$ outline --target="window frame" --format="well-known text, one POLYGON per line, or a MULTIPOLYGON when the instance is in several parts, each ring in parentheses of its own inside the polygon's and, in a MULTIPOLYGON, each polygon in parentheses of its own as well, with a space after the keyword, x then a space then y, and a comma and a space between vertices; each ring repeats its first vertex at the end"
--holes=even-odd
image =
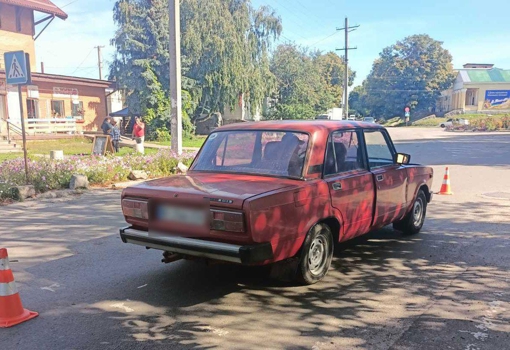
POLYGON ((38 99, 30 98, 26 98, 27 117, 29 119, 39 119, 40 117, 39 101, 38 99), (35 113, 35 117, 33 117, 33 118, 29 116, 29 103, 33 103, 33 109, 35 113))
POLYGON ((84 110, 84 105, 82 100, 78 100, 78 104, 74 104, 72 100, 71 103, 71 116, 74 117, 81 117, 81 115, 77 114, 75 116, 74 111, 74 106, 76 105, 78 106, 78 110, 84 110))
POLYGON ((397 153, 396 149, 386 129, 381 129, 363 128, 363 142, 365 150, 364 151, 368 168, 370 170, 384 168, 394 166, 396 165, 395 160, 395 156, 397 153), (392 156, 392 163, 387 164, 374 167, 370 166, 370 159, 368 153, 368 149, 365 136, 365 132, 380 132, 383 136, 384 140, 385 140, 388 147, 392 156))
MULTIPOLYGON (((243 129, 221 130, 211 132, 206 139, 190 165, 189 172, 206 173, 231 174, 232 175, 245 175, 265 177, 299 180, 303 181, 307 179, 306 176, 309 166, 309 160, 311 153, 313 142, 311 133, 307 131, 292 129, 268 129, 263 128, 259 129, 243 129), (273 174, 259 174, 247 172, 228 172, 205 170, 197 170, 195 167, 204 148, 209 139, 213 134, 226 133, 229 132, 249 132, 262 133, 266 132, 271 133, 277 133, 281 132, 286 133, 293 133, 307 135, 308 139, 304 162, 301 174, 299 177, 275 175, 273 174)), ((255 149, 257 149, 257 142, 262 141, 257 138, 255 145, 255 149)))
POLYGON ((65 116, 65 100, 52 100, 54 99, 50 100, 50 104, 51 114, 52 118, 64 118, 65 116), (53 102, 58 102, 62 104, 62 112, 60 116, 58 117, 53 116, 53 102))
MULTIPOLYGON (((322 169, 322 179, 327 179, 335 177, 359 173, 369 171, 368 161, 364 139, 364 134, 362 129, 358 128, 353 128, 351 129, 338 129, 333 131, 328 135, 328 139, 326 145, 322 169), (333 142, 333 134, 338 132, 355 132, 358 138, 358 146, 362 148, 361 157, 362 164, 362 168, 346 171, 342 171, 331 174, 325 174, 326 169, 325 166, 326 162, 326 158, 328 154, 328 145, 333 142)), ((335 155, 335 163, 336 161, 336 153, 335 155)))

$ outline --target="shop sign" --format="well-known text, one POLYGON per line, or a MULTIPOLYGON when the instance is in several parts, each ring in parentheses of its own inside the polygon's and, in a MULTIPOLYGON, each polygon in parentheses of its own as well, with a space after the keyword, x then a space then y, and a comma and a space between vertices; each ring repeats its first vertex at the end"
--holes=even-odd
POLYGON ((487 90, 485 96, 484 109, 510 109, 510 90, 487 90))
POLYGON ((72 88, 57 87, 53 87, 53 97, 56 98, 77 98, 79 97, 78 93, 78 89, 72 88))

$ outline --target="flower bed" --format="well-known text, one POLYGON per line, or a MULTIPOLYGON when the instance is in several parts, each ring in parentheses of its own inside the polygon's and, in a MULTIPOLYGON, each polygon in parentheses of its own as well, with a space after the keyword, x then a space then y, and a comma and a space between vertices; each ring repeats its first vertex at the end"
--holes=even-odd
MULTIPOLYGON (((131 170, 144 170, 151 178, 172 175, 180 161, 188 167, 194 158, 195 153, 188 153, 178 156, 167 150, 161 150, 157 153, 150 155, 141 155, 131 154, 120 157, 112 156, 102 157, 98 156, 70 157, 60 161, 45 159, 29 159, 29 183, 34 186, 38 193, 51 190, 68 188, 72 174, 87 175, 90 185, 107 185, 120 181, 126 181, 131 170)), ((3 185, 0 189, 0 199, 11 198, 8 189, 13 186, 25 184, 25 175, 23 158, 10 159, 0 164, 0 181, 3 185)))

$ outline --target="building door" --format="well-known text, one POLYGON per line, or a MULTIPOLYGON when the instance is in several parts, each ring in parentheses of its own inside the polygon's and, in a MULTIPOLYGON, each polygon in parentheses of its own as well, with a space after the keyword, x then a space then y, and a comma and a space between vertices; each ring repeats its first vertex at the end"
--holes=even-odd
POLYGON ((2 94, 0 94, 0 134, 6 132, 7 124, 6 125, 7 115, 7 111, 6 106, 7 108, 6 101, 6 96, 2 94))
POLYGON ((39 101, 35 99, 28 99, 26 100, 27 110, 27 115, 29 119, 38 119, 39 117, 39 101))
POLYGON ((346 131, 339 131, 332 133, 328 141, 326 156, 324 167, 324 179, 328 184, 333 207, 340 211, 342 216, 343 234, 339 239, 346 240, 368 232, 372 221, 374 198, 375 193, 372 175, 368 170, 363 157, 362 147, 359 142, 360 138, 360 131, 348 130, 346 131))

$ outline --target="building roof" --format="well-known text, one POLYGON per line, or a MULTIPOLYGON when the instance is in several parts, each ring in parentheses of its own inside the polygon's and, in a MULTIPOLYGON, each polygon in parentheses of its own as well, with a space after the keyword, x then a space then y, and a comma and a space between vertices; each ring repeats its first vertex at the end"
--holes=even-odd
MULTIPOLYGON (((67 76, 61 75, 42 73, 32 72, 31 75, 33 85, 36 85, 41 82, 56 83, 74 85, 93 87, 98 87, 106 89, 109 88, 116 90, 116 84, 114 81, 102 80, 87 78, 67 76)), ((5 80, 5 70, 0 70, 0 80, 5 80)))
POLYGON ((49 0, 0 0, 0 3, 4 3, 21 7, 56 16, 64 20, 67 19, 68 15, 58 7, 49 0))
POLYGON ((493 68, 491 69, 460 69, 459 72, 461 78, 464 83, 498 83, 502 82, 510 83, 510 70, 505 70, 497 68, 493 68))

